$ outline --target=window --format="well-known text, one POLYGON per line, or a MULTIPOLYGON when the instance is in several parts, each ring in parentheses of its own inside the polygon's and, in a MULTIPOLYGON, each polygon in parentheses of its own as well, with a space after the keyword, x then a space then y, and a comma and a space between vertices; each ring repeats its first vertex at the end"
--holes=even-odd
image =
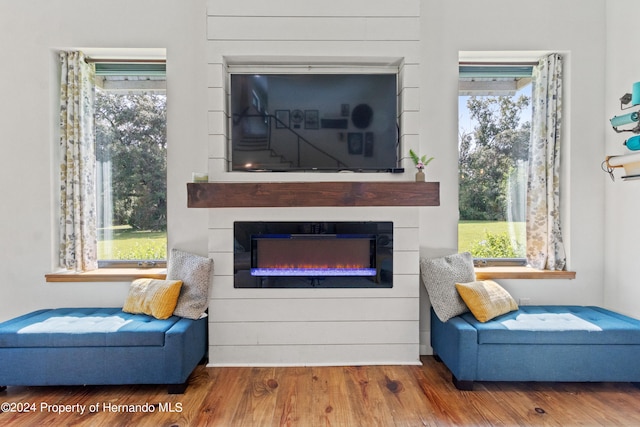
POLYGON ((97 171, 96 182, 98 242, 98 267, 148 267, 165 265, 167 252, 166 147, 166 76, 164 63, 120 63, 96 62, 95 130, 97 171))
POLYGON ((459 71, 459 204, 458 251, 470 251, 479 265, 525 265, 526 241, 525 209, 529 144, 531 133, 531 87, 532 65, 526 65, 460 64, 459 71))

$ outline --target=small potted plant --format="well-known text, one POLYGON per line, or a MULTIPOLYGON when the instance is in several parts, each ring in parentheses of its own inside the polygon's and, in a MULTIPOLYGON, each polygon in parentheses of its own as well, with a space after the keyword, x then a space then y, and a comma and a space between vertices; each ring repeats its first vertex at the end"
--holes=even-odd
POLYGON ((426 154, 420 157, 410 148, 409 154, 414 163, 414 164, 418 171, 416 173, 416 182, 421 181, 425 181, 425 175, 424 170, 429 163, 435 158, 433 157, 427 158, 426 154))

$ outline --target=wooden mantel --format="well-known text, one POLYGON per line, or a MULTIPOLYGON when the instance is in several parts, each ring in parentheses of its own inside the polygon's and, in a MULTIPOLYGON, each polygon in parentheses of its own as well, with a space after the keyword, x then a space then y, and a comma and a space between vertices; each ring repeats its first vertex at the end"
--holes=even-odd
POLYGON ((407 182, 397 181, 391 182, 362 181, 358 182, 243 182, 187 183, 188 208, 261 207, 310 207, 349 206, 439 206, 439 182, 407 182))

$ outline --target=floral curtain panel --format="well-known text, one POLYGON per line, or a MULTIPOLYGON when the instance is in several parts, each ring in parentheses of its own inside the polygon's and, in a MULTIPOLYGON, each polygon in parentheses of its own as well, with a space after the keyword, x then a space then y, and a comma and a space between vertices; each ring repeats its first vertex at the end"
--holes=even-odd
POLYGON ((94 130, 93 120, 94 104, 94 81, 95 73, 93 65, 87 64, 82 52, 60 52, 61 76, 60 109, 60 182, 61 186, 60 197, 60 242, 59 259, 61 267, 80 272, 97 268, 97 246, 96 223, 94 130))
POLYGON ((559 182, 562 109, 562 57, 558 54, 552 54, 541 59, 533 71, 533 111, 532 132, 529 159, 529 176, 527 188, 527 222, 526 226, 527 240, 527 261, 533 268, 551 270, 566 270, 566 259, 561 230, 559 200, 560 187, 559 182))

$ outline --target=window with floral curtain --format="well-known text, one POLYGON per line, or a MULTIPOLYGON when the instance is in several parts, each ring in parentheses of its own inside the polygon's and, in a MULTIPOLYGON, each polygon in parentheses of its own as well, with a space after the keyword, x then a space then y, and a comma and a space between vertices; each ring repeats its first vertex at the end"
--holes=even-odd
POLYGON ((537 269, 554 270, 566 270, 566 259, 560 221, 560 167, 562 108, 562 56, 555 53, 542 58, 533 71, 533 110, 532 133, 529 156, 529 174, 527 188, 527 212, 526 219, 527 247, 526 254, 529 265, 537 269))
POLYGON ((499 63, 488 61, 459 62, 459 197, 460 221, 458 225, 458 251, 470 251, 478 265, 529 265, 537 269, 554 270, 567 269, 560 222, 560 164, 562 112, 562 56, 554 52, 534 62, 499 63))
POLYGON ((61 267, 78 272, 97 269, 97 256, 95 178, 96 166, 94 128, 94 66, 86 63, 82 52, 60 52, 61 77, 60 92, 60 236, 59 261, 61 267))

